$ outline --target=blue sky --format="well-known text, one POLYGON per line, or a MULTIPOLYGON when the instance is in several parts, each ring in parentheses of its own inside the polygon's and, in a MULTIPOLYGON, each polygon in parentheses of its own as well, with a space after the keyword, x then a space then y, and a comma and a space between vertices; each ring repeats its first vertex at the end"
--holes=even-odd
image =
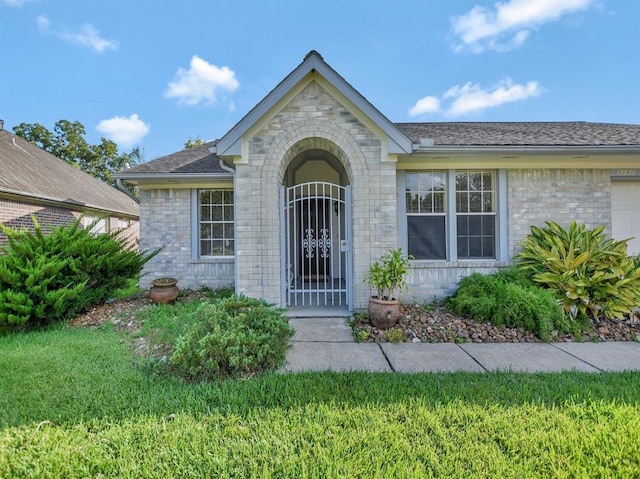
POLYGON ((180 150, 188 138, 216 139, 223 135, 315 48, 326 61, 392 121, 584 121, 640 124, 640 0, 466 0, 445 1, 373 0, 253 0, 179 1, 153 0, 0 0, 0 116, 7 130, 22 122, 39 123, 50 129, 60 118, 84 123, 89 142, 98 142, 101 136, 115 140, 123 152, 140 145, 147 160, 180 150))

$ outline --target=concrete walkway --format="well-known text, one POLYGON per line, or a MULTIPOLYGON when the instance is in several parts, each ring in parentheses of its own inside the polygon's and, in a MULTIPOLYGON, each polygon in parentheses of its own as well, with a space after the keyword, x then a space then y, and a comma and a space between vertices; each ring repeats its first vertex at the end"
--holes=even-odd
POLYGON ((556 372, 566 370, 592 372, 633 370, 640 371, 640 343, 631 342, 577 343, 467 343, 460 344, 448 343, 403 343, 395 344, 355 343, 346 318, 290 318, 290 324, 296 331, 282 372, 325 371, 422 372, 443 372, 464 371, 479 372, 501 370, 528 372, 556 372))

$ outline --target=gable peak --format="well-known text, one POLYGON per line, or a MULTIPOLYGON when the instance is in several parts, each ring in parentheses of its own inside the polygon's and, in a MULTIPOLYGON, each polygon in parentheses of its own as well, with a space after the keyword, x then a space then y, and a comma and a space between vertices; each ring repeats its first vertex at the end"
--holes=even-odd
POLYGON ((321 54, 315 50, 310 50, 305 56, 303 60, 304 61, 308 60, 309 58, 313 56, 317 56, 319 59, 324 61, 324 60, 321 54))

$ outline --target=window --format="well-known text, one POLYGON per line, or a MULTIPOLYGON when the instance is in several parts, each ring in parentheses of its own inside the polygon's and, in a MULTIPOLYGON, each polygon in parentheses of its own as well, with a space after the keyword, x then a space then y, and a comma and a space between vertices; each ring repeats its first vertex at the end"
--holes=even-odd
POLYGON ((107 223, 107 219, 103 217, 87 215, 84 215, 82 221, 83 226, 86 230, 90 228, 90 232, 94 235, 102 234, 108 232, 107 223))
POLYGON ((198 206, 199 256, 234 256, 234 205, 233 190, 198 190, 198 206))
POLYGON ((497 258, 497 223, 496 214, 497 190, 496 171, 489 170, 406 171, 404 187, 407 219, 407 251, 417 259, 436 260, 451 260, 492 259, 497 258))
POLYGON ((496 221, 495 194, 495 174, 491 171, 466 171, 464 172, 456 172, 456 212, 457 234, 457 254, 459 259, 476 259, 495 258, 496 235, 495 230, 496 221))
POLYGON ((407 173, 406 178, 406 209, 407 215, 408 253, 418 259, 446 259, 446 173, 442 171, 424 171, 426 172, 407 173))

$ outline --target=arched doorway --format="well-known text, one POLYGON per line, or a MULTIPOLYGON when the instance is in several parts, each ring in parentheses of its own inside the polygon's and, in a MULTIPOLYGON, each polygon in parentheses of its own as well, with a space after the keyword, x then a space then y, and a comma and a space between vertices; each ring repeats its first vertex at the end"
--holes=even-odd
POLYGON ((301 153, 289 164, 281 191, 281 222, 283 226, 281 242, 282 258, 282 304, 294 308, 314 307, 352 310, 351 201, 351 188, 344 168, 338 159, 327 151, 312 149, 301 153))

